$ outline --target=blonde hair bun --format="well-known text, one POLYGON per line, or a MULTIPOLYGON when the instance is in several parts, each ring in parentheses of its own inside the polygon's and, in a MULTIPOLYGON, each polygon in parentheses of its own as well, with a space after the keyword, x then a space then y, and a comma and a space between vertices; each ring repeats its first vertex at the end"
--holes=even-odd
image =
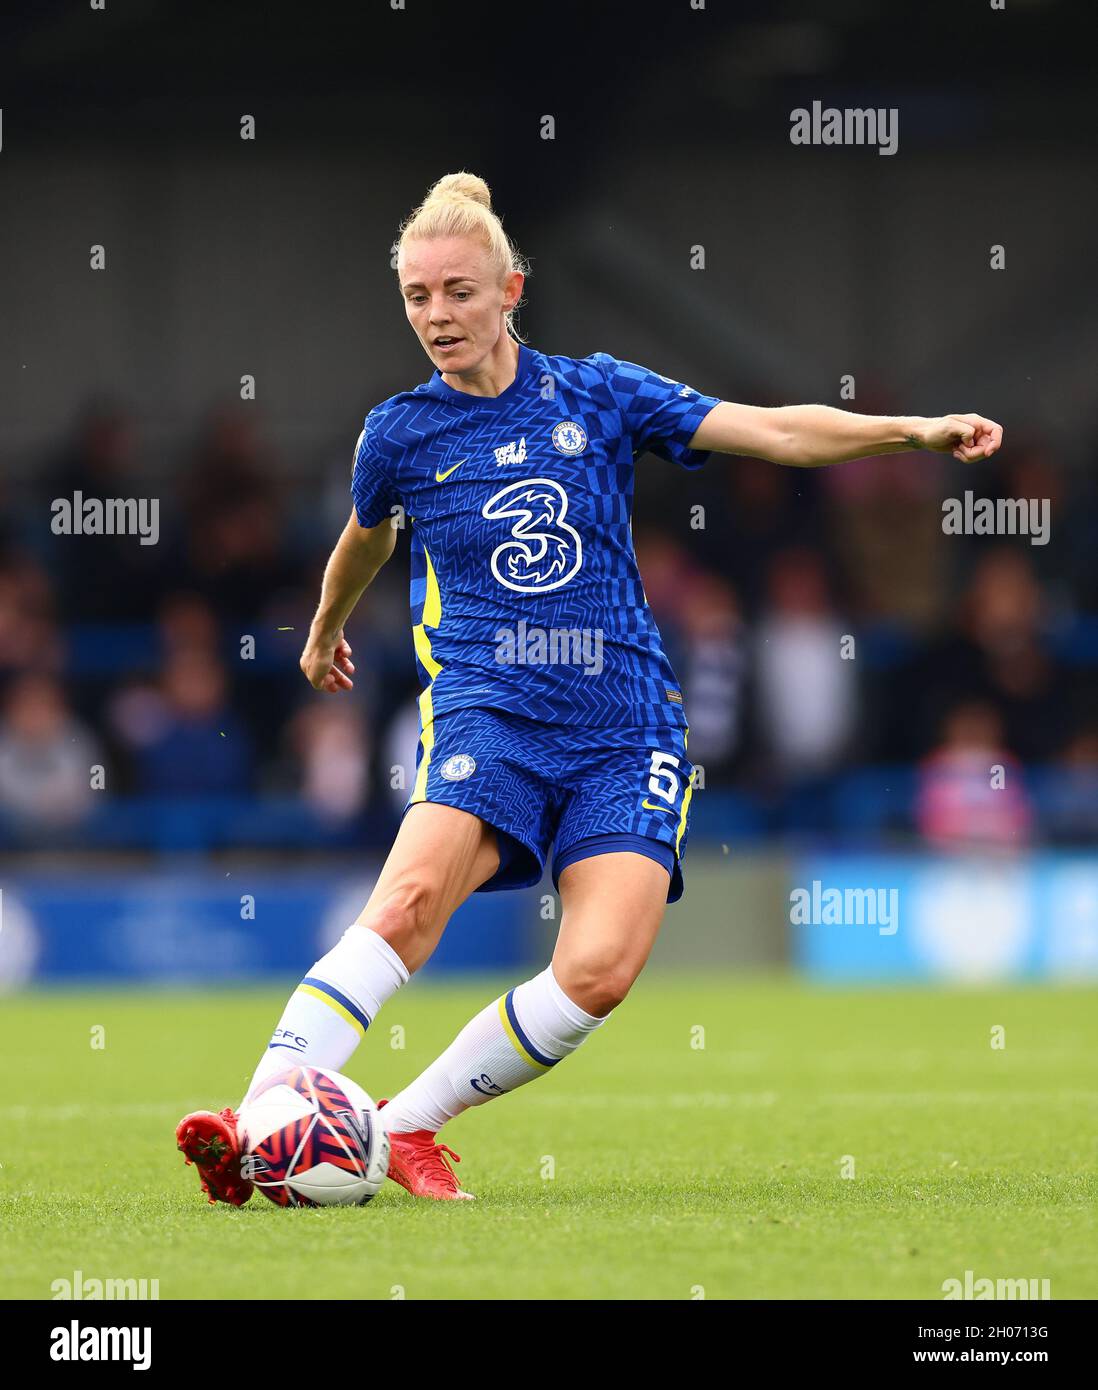
POLYGON ((468 198, 489 210, 491 209, 491 193, 486 181, 465 170, 445 175, 436 182, 429 191, 423 205, 460 198, 468 198))

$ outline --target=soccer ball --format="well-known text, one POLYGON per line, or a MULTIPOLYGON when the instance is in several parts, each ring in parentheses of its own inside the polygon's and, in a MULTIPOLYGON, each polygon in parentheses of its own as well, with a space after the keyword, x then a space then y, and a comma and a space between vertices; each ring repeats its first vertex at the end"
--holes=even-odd
POLYGON ((279 1206, 363 1205, 373 1199, 387 1176, 390 1154, 389 1138, 373 1100, 354 1081, 332 1070, 305 1066, 292 1068, 268 1079, 245 1103, 238 1115, 242 1175, 279 1206))

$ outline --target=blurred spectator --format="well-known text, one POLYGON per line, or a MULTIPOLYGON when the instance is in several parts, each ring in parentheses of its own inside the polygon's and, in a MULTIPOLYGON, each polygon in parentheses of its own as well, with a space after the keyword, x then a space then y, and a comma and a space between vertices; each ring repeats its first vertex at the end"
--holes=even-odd
POLYGON ((228 708, 224 669, 212 655, 191 648, 170 656, 158 690, 134 685, 112 702, 112 714, 117 730, 130 746, 137 773, 139 791, 159 795, 215 793, 242 796, 251 790, 251 741, 247 730, 228 708))
POLYGON ((222 619, 236 625, 257 613, 273 591, 299 576, 297 563, 281 542, 282 522, 277 490, 268 455, 260 446, 253 408, 238 403, 215 410, 209 421, 185 487, 188 562, 197 590, 215 606, 222 619))
POLYGON ((1042 599, 1028 554, 1016 549, 996 551, 984 558, 974 573, 965 602, 964 628, 967 650, 957 650, 954 655, 965 663, 972 686, 991 697, 1003 714, 1007 743, 1025 760, 1050 757, 1064 735, 1058 711, 1063 708, 1064 682, 1049 652, 1042 626, 1042 599))
POLYGON ((972 700, 959 705, 946 717, 940 745, 922 763, 916 800, 916 820, 920 834, 934 847, 959 849, 1022 846, 1029 840, 1033 818, 1018 762, 1004 746, 1002 721, 992 705, 972 700))
MULTIPOLYGON (((1037 579, 1048 596, 1052 597, 1056 586, 1073 573, 1080 575, 1084 567, 1093 570, 1094 557, 1088 553, 1094 540, 1094 524, 1084 507, 1075 508, 1068 494, 1068 479, 1063 468, 1051 457, 1046 443, 1039 439, 1025 439, 1012 431, 1010 447, 1000 465, 979 475, 990 496, 1014 499, 1032 499, 1048 506, 1050 543, 1027 548, 1037 579)), ((980 538, 972 537, 969 544, 974 548, 979 545, 980 538)))
POLYGON ((662 530, 651 527, 638 527, 634 533, 634 546, 646 598, 658 622, 673 621, 678 617, 678 601, 680 592, 697 570, 696 563, 681 543, 662 530))
POLYGON ((861 621, 895 622, 925 632, 941 617, 949 581, 942 528, 941 487, 944 466, 940 456, 924 454, 915 457, 906 454, 853 461, 823 471, 831 505, 831 534, 836 555, 840 557, 854 611, 861 621))
POLYGON ((133 481, 137 440, 135 423, 123 405, 112 401, 94 401, 86 405, 76 427, 74 435, 55 462, 50 478, 50 486, 57 494, 70 496, 78 489, 87 495, 101 497, 128 495, 133 481))
POLYGON ((1046 830, 1050 838, 1059 843, 1098 844, 1098 724, 1093 724, 1078 733, 1071 739, 1054 768, 1056 775, 1050 780, 1046 830))
POLYGON ((264 466, 264 452, 260 444, 255 407, 239 402, 219 405, 211 410, 201 432, 194 462, 187 474, 184 497, 188 518, 197 522, 243 500, 262 495, 273 495, 273 485, 269 469, 264 466))
POLYGON ((727 529, 714 522, 713 514, 708 515, 705 534, 711 547, 710 562, 730 578, 743 600, 748 616, 756 616, 765 603, 768 571, 775 555, 784 549, 821 541, 815 507, 821 480, 810 470, 784 468, 764 460, 737 457, 733 459, 715 459, 702 471, 709 479, 720 478, 726 491, 728 511, 727 529))
POLYGON ((1003 721, 1005 742, 1024 763, 1053 757, 1062 740, 1067 696, 1066 679, 1053 660, 1043 621, 1043 601, 1027 552, 1019 548, 999 548, 983 554, 960 601, 953 626, 898 672, 890 702, 893 719, 892 754, 912 758, 924 753, 948 711, 963 699, 983 700, 995 706, 1003 721))
POLYGON ((682 545, 693 563, 706 570, 718 572, 732 583, 748 616, 756 613, 764 600, 766 571, 773 555, 782 549, 820 539, 815 503, 820 485, 813 471, 779 467, 765 460, 714 456, 706 466, 685 476, 681 470, 649 459, 637 475, 634 535, 671 537, 682 545))
POLYGON ((304 705, 294 717, 288 729, 290 743, 300 769, 299 788, 304 801, 323 819, 335 822, 350 820, 364 809, 369 797, 372 753, 369 734, 362 713, 362 704, 352 704, 347 698, 322 698, 304 705))
POLYGON ((138 780, 135 764, 142 750, 158 742, 167 731, 170 721, 170 712, 159 686, 151 679, 138 678, 123 683, 110 693, 104 708, 105 731, 115 749, 124 791, 135 791, 138 780))
POLYGON ((697 576, 685 589, 681 602, 686 650, 685 663, 682 672, 683 688, 688 694, 690 717, 689 755, 693 762, 706 768, 706 777, 725 775, 737 751, 742 731, 746 669, 745 635, 737 596, 731 585, 719 575, 705 574, 697 576))
POLYGON ((854 728, 857 710, 855 663, 840 655, 844 629, 831 606, 821 559, 809 550, 793 549, 777 555, 769 570, 769 604, 756 632, 755 656, 759 721, 775 771, 784 778, 811 777, 833 769, 844 754, 854 728))
POLYGON ((94 738, 68 711, 60 683, 41 672, 28 672, 18 677, 8 690, 0 723, 0 808, 15 825, 29 829, 48 829, 72 826, 83 820, 93 808, 92 768, 103 761, 94 738))
POLYGON ((170 579, 170 507, 162 505, 161 488, 150 480, 138 465, 136 426, 131 416, 119 405, 99 403, 86 408, 73 439, 50 470, 46 484, 47 495, 35 503, 43 539, 42 553, 52 557, 60 577, 67 621, 136 621, 147 616, 170 579), (156 544, 143 544, 140 535, 54 533, 54 501, 65 500, 73 516, 82 512, 85 501, 131 499, 156 504, 156 544))
POLYGON ((163 649, 169 655, 185 651, 198 651, 216 655, 220 644, 220 630, 217 616, 209 603, 194 593, 178 591, 167 596, 159 611, 158 621, 163 649))
POLYGON ((38 671, 59 672, 64 654, 63 639, 54 622, 55 606, 50 582, 45 570, 29 559, 13 559, 0 570, 0 672, 25 670, 32 667, 38 671))

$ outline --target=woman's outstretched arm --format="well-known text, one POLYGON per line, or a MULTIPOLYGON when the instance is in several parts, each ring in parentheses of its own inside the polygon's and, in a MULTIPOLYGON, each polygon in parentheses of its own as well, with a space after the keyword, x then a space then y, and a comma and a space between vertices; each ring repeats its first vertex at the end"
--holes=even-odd
POLYGON ((767 408, 722 401, 707 414, 690 441, 691 448, 757 457, 792 466, 813 467, 881 454, 923 449, 938 452, 951 452, 959 461, 972 462, 990 457, 1001 446, 1003 430, 999 423, 975 414, 952 414, 941 417, 895 417, 862 415, 823 405, 802 405, 767 408))

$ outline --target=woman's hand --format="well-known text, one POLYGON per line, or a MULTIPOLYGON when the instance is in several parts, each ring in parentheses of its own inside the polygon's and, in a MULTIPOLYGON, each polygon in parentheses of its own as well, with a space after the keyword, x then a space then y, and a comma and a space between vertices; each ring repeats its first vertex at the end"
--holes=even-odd
POLYGON ((334 693, 342 689, 353 690, 353 683, 350 678, 355 669, 351 659, 351 648, 340 629, 334 638, 312 630, 300 660, 300 668, 314 689, 334 693))
POLYGON ((919 432, 921 442, 919 447, 936 452, 951 452, 959 461, 970 462, 991 457, 1001 446, 1003 433, 1002 426, 991 420, 975 414, 951 414, 940 418, 927 420, 919 432))

